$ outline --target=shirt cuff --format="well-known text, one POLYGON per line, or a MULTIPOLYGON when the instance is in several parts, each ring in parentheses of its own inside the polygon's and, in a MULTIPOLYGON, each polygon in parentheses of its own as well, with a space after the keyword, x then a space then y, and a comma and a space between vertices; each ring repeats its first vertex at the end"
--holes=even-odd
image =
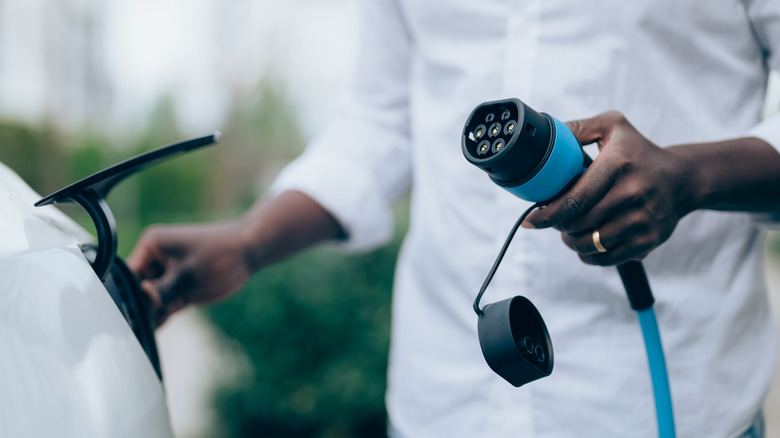
POLYGON ((746 134, 747 137, 755 137, 764 140, 776 149, 780 154, 780 112, 767 118, 751 129, 746 134))
POLYGON ((286 166, 269 189, 270 195, 275 196, 287 190, 296 190, 304 193, 312 198, 337 220, 347 235, 347 239, 330 242, 336 247, 348 252, 359 252, 369 250, 389 241, 392 236, 393 220, 390 202, 384 199, 371 175, 359 166, 344 160, 333 159, 322 154, 309 154, 305 153, 286 166))

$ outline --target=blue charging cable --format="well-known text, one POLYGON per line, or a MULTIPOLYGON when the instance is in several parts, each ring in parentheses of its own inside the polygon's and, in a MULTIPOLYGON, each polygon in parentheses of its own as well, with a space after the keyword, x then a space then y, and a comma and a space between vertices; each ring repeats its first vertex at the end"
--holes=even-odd
POLYGON ((653 306, 646 309, 637 311, 637 313, 645 342, 654 395, 659 433, 660 438, 672 438, 676 437, 670 388, 666 363, 655 312, 653 306))

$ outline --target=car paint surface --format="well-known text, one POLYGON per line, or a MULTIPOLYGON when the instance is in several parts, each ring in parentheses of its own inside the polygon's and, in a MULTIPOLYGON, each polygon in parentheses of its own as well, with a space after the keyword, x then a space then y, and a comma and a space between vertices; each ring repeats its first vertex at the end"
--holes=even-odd
POLYGON ((6 166, 0 163, 0 437, 173 437, 162 385, 134 334, 82 254, 79 245, 93 240, 89 234, 53 206, 38 208, 32 206, 40 197, 6 166))

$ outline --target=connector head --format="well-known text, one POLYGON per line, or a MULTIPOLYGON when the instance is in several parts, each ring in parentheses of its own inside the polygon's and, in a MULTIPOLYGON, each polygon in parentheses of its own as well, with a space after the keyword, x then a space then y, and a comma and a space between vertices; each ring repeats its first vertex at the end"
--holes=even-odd
POLYGON ((462 151, 467 160, 487 172, 496 183, 505 187, 518 186, 533 177, 544 164, 553 146, 552 124, 549 116, 537 112, 516 98, 483 103, 474 109, 464 127, 462 138, 462 151), (490 148, 484 149, 485 140, 490 142, 490 148))

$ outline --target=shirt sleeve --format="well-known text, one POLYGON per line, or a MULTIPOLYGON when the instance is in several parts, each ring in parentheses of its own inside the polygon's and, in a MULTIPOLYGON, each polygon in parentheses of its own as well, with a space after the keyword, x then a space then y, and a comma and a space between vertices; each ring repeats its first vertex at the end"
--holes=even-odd
MULTIPOLYGON (((744 0, 748 16, 757 41, 762 48, 767 65, 776 71, 780 71, 780 34, 780 2, 773 0, 744 0)), ((780 113, 769 117, 753 128, 748 131, 748 135, 759 138, 767 142, 780 152, 780 113)))
POLYGON ((347 238, 337 244, 348 250, 366 250, 387 241, 392 235, 392 204, 408 189, 411 182, 411 163, 409 134, 408 83, 410 48, 410 37, 396 0, 359 1, 360 40, 355 69, 335 118, 308 146, 303 154, 285 168, 270 189, 272 196, 286 190, 299 190, 310 196, 334 216, 347 234, 347 238))
MULTIPOLYGON (((780 2, 773 0, 743 0, 756 38, 762 49, 767 64, 772 70, 780 71, 780 2)), ((761 139, 772 145, 780 154, 780 113, 776 113, 764 120, 748 131, 746 135, 761 139)), ((775 227, 780 225, 780 211, 771 213, 753 215, 757 222, 775 227)))

